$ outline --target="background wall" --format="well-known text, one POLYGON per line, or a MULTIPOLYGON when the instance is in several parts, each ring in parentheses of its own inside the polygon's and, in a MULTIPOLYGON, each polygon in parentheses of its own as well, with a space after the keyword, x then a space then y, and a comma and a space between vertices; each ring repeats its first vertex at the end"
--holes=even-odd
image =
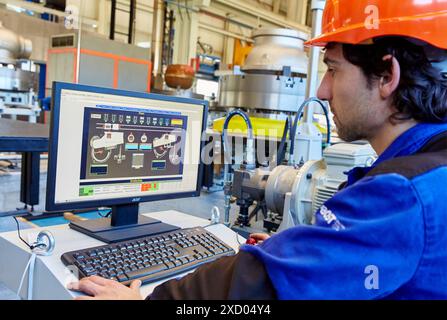
MULTIPOLYGON (((212 54, 228 60, 232 57, 232 52, 235 38, 244 39, 250 37, 252 28, 261 27, 284 27, 295 28, 310 32, 309 6, 310 0, 246 0, 242 1, 230 0, 167 0, 167 4, 176 14, 176 32, 181 33, 190 15, 197 17, 198 25, 197 37, 203 43, 210 45, 213 49, 212 54)), ((79 7, 84 30, 95 32, 108 38, 110 32, 111 0, 66 0, 66 6, 72 5, 79 7)), ((154 0, 136 0, 136 6, 135 29, 132 43, 149 49, 151 45, 153 32, 154 0)), ((117 0, 116 27, 116 41, 127 42, 127 35, 129 24, 129 16, 130 0, 117 0)), ((25 8, 36 9, 40 5, 21 0, 0 0, 0 6, 7 7, 11 10, 15 8, 25 8)), ((42 32, 46 27, 40 22, 34 21, 40 25, 34 28, 23 29, 18 26, 12 26, 13 30, 25 35, 42 32)), ((2 10, 0 20, 8 20, 11 15, 2 10)), ((45 0, 40 0, 42 11, 45 0)), ((60 19, 60 27, 63 28, 63 19, 60 19)), ((188 61, 173 61, 185 64, 188 61)), ((186 59, 177 55, 176 59, 186 59)), ((38 43, 45 42, 42 37, 38 43)), ((36 34, 36 39, 42 36, 36 34)))

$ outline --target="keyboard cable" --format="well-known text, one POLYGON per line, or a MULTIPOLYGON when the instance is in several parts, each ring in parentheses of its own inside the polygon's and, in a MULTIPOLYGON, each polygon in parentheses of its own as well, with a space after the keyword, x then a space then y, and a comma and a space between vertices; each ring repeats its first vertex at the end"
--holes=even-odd
POLYGON ((55 245, 55 241, 53 235, 48 231, 43 231, 38 234, 37 239, 33 244, 30 244, 22 238, 20 231, 20 225, 16 217, 13 217, 16 223, 17 227, 17 231, 19 239, 31 250, 31 254, 30 258, 27 263, 21 278, 17 294, 20 298, 20 293, 22 288, 27 271, 28 271, 28 281, 27 300, 32 300, 33 296, 34 272, 35 263, 37 255, 50 255, 54 249, 55 245), (47 239, 47 243, 43 242, 45 237, 47 239))

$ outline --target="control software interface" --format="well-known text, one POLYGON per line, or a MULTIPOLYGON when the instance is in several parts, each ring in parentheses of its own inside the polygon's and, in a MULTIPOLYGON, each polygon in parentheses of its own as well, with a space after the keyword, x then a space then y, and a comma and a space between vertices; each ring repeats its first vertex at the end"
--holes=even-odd
POLYGON ((63 89, 61 95, 57 169, 55 202, 59 203, 78 202, 106 199, 125 198, 177 193, 192 192, 197 189, 198 166, 200 159, 200 144, 203 119, 203 109, 200 105, 165 101, 70 90, 63 89))

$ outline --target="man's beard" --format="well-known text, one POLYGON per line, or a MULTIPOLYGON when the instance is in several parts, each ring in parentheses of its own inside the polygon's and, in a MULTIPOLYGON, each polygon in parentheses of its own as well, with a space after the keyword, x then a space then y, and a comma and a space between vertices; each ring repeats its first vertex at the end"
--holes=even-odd
POLYGON ((346 126, 339 123, 337 125, 337 132, 340 139, 347 142, 351 142, 360 140, 367 139, 367 135, 365 134, 364 129, 361 124, 351 124, 351 126, 346 126))

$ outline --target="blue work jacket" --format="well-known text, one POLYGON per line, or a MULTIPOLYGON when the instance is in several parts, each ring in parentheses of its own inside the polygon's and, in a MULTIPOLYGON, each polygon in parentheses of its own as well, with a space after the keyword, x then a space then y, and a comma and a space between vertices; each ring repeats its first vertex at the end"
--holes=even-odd
POLYGON ((368 172, 384 161, 399 157, 405 157, 415 154, 435 136, 447 131, 447 124, 419 124, 397 138, 370 168, 355 168, 349 172, 346 187, 325 203, 316 214, 316 226, 296 226, 275 235, 258 246, 245 245, 240 249, 251 253, 263 263, 279 299, 447 299, 447 166, 440 166, 426 171, 422 166, 419 173, 409 178, 397 173, 390 173, 367 176, 368 172))

